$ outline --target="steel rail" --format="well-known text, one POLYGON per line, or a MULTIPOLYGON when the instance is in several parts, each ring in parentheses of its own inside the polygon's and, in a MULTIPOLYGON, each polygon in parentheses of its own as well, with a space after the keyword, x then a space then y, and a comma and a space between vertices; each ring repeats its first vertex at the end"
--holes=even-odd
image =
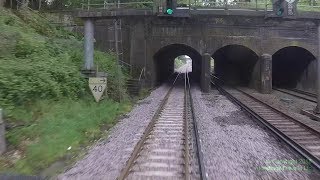
MULTIPOLYGON (((144 146, 147 141, 149 136, 153 130, 157 122, 158 122, 162 112, 163 112, 164 108, 168 102, 169 97, 173 89, 175 84, 178 77, 181 73, 179 73, 176 77, 172 85, 163 99, 160 104, 152 119, 145 130, 142 137, 135 146, 133 151, 125 166, 121 171, 117 179, 118 179, 122 180, 127 178, 131 172, 130 171, 134 166, 134 162, 136 161, 144 146)), ((185 112, 186 112, 186 107, 184 107, 183 113, 183 135, 184 147, 182 153, 183 153, 184 161, 184 175, 185 179, 190 179, 190 169, 189 171, 190 166, 188 138, 187 139, 188 133, 188 127, 187 120, 185 112)), ((186 98, 186 95, 184 95, 184 98, 186 98)), ((186 105, 183 102, 184 106, 186 105)), ((186 89, 183 90, 186 91, 186 89)))
MULTIPOLYGON (((243 109, 251 116, 258 120, 261 123, 274 133, 281 139, 285 142, 297 152, 301 155, 307 159, 313 164, 316 169, 320 170, 320 159, 315 156, 308 150, 300 144, 288 136, 281 130, 277 128, 256 112, 253 109, 246 105, 238 99, 224 89, 216 83, 212 82, 220 92, 226 96, 229 99, 237 104, 243 109)), ((318 137, 320 136, 320 133, 302 123, 290 116, 274 108, 258 99, 247 93, 238 89, 234 88, 236 90, 255 101, 260 103, 269 108, 275 112, 288 119, 293 121, 308 130, 309 132, 318 137)))
POLYGON ((201 141, 199 137, 198 126, 197 120, 195 114, 193 103, 193 99, 192 97, 190 81, 189 75, 190 74, 186 73, 187 80, 188 92, 189 99, 188 99, 190 102, 188 107, 190 107, 191 113, 191 117, 193 121, 193 126, 195 138, 195 140, 197 151, 196 149, 198 159, 199 169, 200 179, 205 180, 207 180, 207 176, 204 164, 204 159, 203 154, 201 148, 201 141))
POLYGON ((127 177, 130 172, 130 168, 131 168, 139 152, 145 141, 146 141, 149 134, 152 130, 155 123, 159 117, 162 110, 167 101, 170 94, 173 88, 173 86, 171 86, 164 98, 161 102, 153 117, 151 121, 144 132, 142 137, 137 144, 134 149, 129 159, 126 163, 126 165, 122 171, 121 170, 119 177, 116 179, 120 180, 124 180, 127 177))
POLYGON ((296 90, 281 89, 277 88, 273 88, 274 90, 287 94, 297 97, 301 99, 302 99, 312 102, 317 103, 316 99, 310 99, 315 97, 299 92, 295 91, 296 90), (304 95, 309 97, 300 96, 303 95, 304 95), (293 92, 294 92, 295 93, 291 93, 293 92), (299 94, 294 94, 297 93, 299 94), (297 95, 300 94, 302 95, 297 95), (291 92, 289 91, 293 91, 291 92))
POLYGON ((189 150, 188 133, 188 104, 187 100, 188 96, 187 91, 188 91, 187 84, 187 73, 185 73, 185 76, 184 81, 185 79, 184 86, 184 91, 185 97, 184 95, 185 104, 184 117, 185 121, 184 126, 185 142, 184 140, 185 146, 185 179, 190 180, 190 161, 189 154, 190 156, 189 150))
POLYGON ((317 95, 317 94, 309 92, 304 91, 297 89, 289 89, 292 91, 300 93, 311 97, 315 97, 316 99, 317 95))

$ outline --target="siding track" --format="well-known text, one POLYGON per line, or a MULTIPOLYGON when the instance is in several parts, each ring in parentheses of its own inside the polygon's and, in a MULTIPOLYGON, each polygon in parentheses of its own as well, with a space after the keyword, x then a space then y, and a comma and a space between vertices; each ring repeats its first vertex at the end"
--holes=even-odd
POLYGON ((258 120, 293 148, 304 157, 310 161, 319 171, 320 168, 320 133, 309 127, 300 122, 294 118, 272 107, 256 98, 252 96, 248 93, 240 89, 234 88, 227 88, 220 86, 216 83, 214 84, 220 92, 226 96, 231 100, 237 104, 246 111, 253 117, 258 120))

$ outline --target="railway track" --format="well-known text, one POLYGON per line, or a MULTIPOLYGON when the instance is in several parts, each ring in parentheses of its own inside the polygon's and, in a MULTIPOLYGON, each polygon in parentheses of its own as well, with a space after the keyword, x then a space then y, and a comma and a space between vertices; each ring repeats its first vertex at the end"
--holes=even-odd
MULTIPOLYGON (((176 78, 172 86, 165 97, 152 120, 146 129, 142 138, 135 147, 133 152, 125 167, 122 171, 118 179, 193 179, 194 173, 196 170, 192 169, 189 150, 192 150, 190 139, 190 120, 193 120, 193 116, 191 103, 190 86, 188 76, 188 74, 179 74, 176 78), (182 87, 176 84, 176 81, 179 75, 184 76, 184 84, 182 87)), ((202 162, 198 159, 199 170, 198 171, 200 180, 202 175, 201 170, 201 166, 202 162)), ((198 141, 196 141, 195 145, 198 145, 198 141)), ((198 137, 196 133, 194 137, 198 137)))
POLYGON ((291 91, 297 92, 303 94, 308 95, 308 96, 316 98, 318 96, 314 93, 312 93, 304 91, 297 89, 291 89, 291 91))
POLYGON ((300 98, 311 102, 317 103, 316 95, 312 93, 307 92, 295 89, 287 89, 277 88, 273 88, 274 90, 284 93, 300 98))
POLYGON ((237 104, 247 112, 253 117, 258 120, 267 127, 279 137, 293 148, 304 157, 310 161, 319 171, 320 167, 320 133, 309 127, 300 122, 292 117, 287 115, 263 102, 242 90, 234 88, 225 88, 215 84, 215 85, 220 92, 225 95, 231 100, 237 104))

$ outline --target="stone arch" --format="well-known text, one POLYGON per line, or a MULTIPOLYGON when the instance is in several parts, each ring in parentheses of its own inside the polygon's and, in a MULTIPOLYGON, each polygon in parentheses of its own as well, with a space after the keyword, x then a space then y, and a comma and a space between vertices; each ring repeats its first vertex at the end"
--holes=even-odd
POLYGON ((272 67, 273 85, 277 87, 286 88, 296 88, 307 91, 315 91, 316 73, 317 73, 316 66, 316 56, 311 52, 303 47, 295 46, 288 46, 282 48, 275 52, 272 56, 272 67))
POLYGON ((222 47, 216 51, 211 55, 214 60, 214 75, 225 82, 227 84, 233 85, 248 86, 255 87, 253 88, 258 88, 259 84, 259 67, 258 62, 259 58, 258 54, 249 48, 245 46, 236 44, 228 45, 222 47))
POLYGON ((192 60, 192 70, 191 77, 199 81, 201 70, 201 54, 195 49, 187 45, 183 44, 178 44, 174 43, 176 44, 172 44, 164 46, 157 51, 153 56, 154 64, 154 69, 156 74, 156 78, 157 84, 161 83, 170 77, 170 76, 174 71, 174 59, 179 56, 182 55, 188 55, 192 60))

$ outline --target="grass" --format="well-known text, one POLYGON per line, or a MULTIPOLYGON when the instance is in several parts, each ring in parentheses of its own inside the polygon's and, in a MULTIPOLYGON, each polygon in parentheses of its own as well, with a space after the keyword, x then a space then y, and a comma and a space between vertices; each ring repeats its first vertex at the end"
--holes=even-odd
MULTIPOLYGON (((101 137, 102 132, 100 129, 101 126, 111 127, 116 121, 117 116, 129 111, 131 108, 130 102, 118 103, 111 100, 105 100, 96 104, 91 97, 90 99, 72 101, 68 99, 61 100, 57 102, 47 101, 39 101, 31 107, 32 111, 27 113, 29 116, 22 116, 23 120, 31 122, 31 125, 15 128, 8 132, 6 135, 8 141, 11 146, 24 156, 16 161, 10 157, 2 157, 1 161, 3 165, 0 169, 1 171, 26 174, 31 174, 38 173, 49 165, 62 158, 69 153, 73 154, 78 153, 83 145, 87 145, 91 143, 95 140, 101 137), (67 149, 71 146, 71 150, 67 149)), ((17 109, 19 115, 25 108, 17 109)))

